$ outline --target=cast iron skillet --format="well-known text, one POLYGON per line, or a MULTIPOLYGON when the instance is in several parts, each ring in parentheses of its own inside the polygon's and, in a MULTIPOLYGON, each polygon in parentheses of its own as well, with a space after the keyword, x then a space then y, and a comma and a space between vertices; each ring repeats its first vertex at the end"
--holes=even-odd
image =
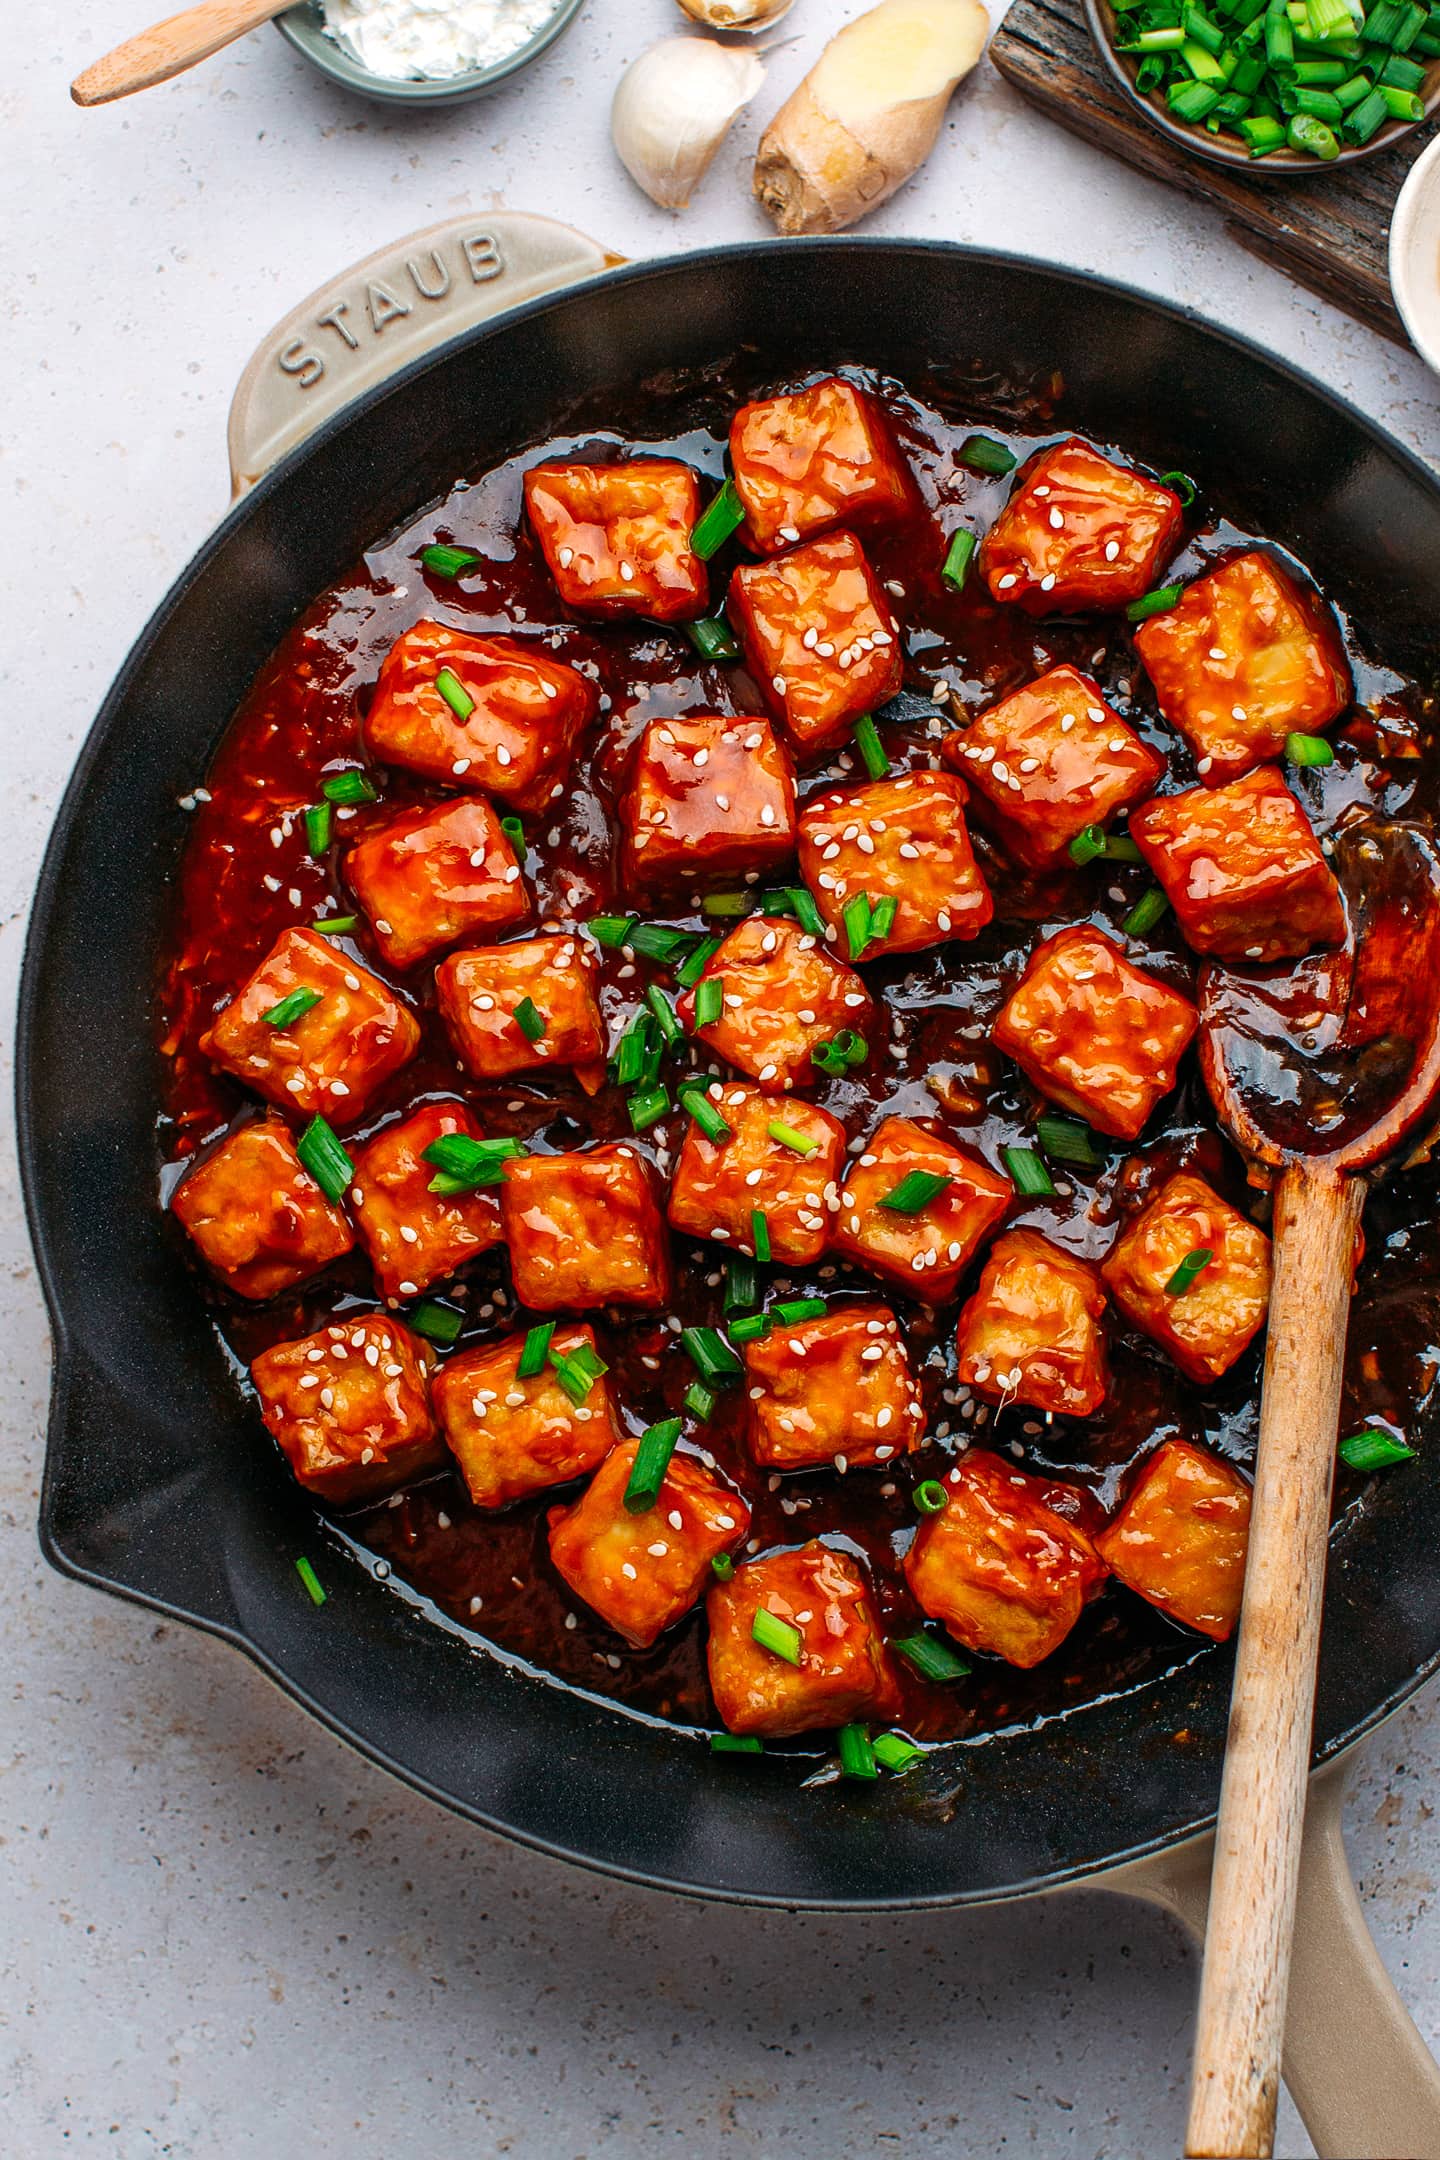
MULTIPOLYGON (((474 1820, 542 1849, 642 1883, 784 1906, 880 1908, 981 1900, 1057 1884, 1179 1839, 1207 1823, 1216 1802, 1230 1673, 1225 1653, 1204 1649, 1165 1683, 1050 1724, 943 1751, 922 1773, 864 1789, 801 1793, 788 1766, 718 1763, 695 1741, 502 1664, 338 1550, 327 1557, 331 1600, 317 1612, 297 1592, 293 1560, 322 1536, 306 1499, 278 1473, 156 1209, 151 976, 186 822, 176 800, 200 779, 231 712, 286 628, 367 546, 454 480, 606 411, 607 398, 651 384, 659 413, 674 409, 677 375, 745 347, 775 374, 849 361, 968 386, 975 405, 1064 376, 1057 419, 1164 468, 1185 467, 1237 518, 1292 548, 1395 666, 1426 674, 1425 630, 1440 617, 1440 486, 1429 472, 1325 389, 1186 314, 1093 278, 952 246, 847 240, 737 248, 614 272, 473 331, 365 394, 267 476, 206 544, 146 630, 105 704, 65 798, 39 884, 22 982, 18 1087, 21 1154, 33 1236, 56 1333, 56 1374, 40 1531, 46 1555, 63 1571, 224 1635, 368 1756, 474 1820)), ((1424 1409, 1419 1462, 1372 1488, 1332 1550, 1317 1727, 1319 1756, 1336 1754, 1440 1664, 1440 1417, 1424 1409)))

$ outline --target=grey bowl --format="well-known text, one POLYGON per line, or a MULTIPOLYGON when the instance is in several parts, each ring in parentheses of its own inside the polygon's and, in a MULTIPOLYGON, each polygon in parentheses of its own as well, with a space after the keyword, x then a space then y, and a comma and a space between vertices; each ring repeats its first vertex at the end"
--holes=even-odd
POLYGON ((335 38, 326 33, 320 0, 304 0, 276 19, 276 27, 289 43, 319 70, 344 87, 375 101, 433 108, 463 102, 490 92, 522 71, 552 46, 577 17, 585 0, 557 0, 551 17, 524 45, 492 65, 437 79, 393 79, 376 75, 335 38))

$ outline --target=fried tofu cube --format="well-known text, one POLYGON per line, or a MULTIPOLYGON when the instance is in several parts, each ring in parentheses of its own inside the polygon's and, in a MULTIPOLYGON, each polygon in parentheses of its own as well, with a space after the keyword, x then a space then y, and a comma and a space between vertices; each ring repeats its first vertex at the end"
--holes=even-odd
POLYGON ((691 534, 700 514, 698 483, 692 469, 672 459, 646 458, 612 464, 546 462, 528 470, 523 481, 528 515, 564 605, 578 613, 606 617, 637 616, 668 622, 703 616, 708 598, 708 571, 691 546, 691 534))
MULTIPOLYGON (((473 1504, 490 1511, 592 1472, 621 1438, 605 1377, 596 1378, 582 1403, 572 1402, 548 1357, 540 1374, 517 1377, 527 1337, 516 1334, 449 1358, 439 1368, 432 1384, 432 1398, 446 1441, 459 1466, 473 1504)), ((581 1348, 596 1352, 595 1336, 587 1325, 557 1328, 549 1346, 551 1355, 565 1358, 581 1348)))
POLYGON ((1234 779, 1279 755, 1288 734, 1323 732, 1347 707, 1352 697, 1350 671, 1333 617, 1317 599, 1301 589, 1271 557, 1257 550, 1242 554, 1186 587, 1175 607, 1150 617, 1135 631, 1135 642, 1165 718, 1191 743, 1202 780, 1213 787, 1234 779))
POLYGON ((947 740, 944 749, 975 788, 1006 851, 1024 867, 1042 871, 1063 863, 1070 843, 1089 825, 1106 826, 1118 813, 1151 793, 1165 771, 1164 761, 1112 710, 1093 681, 1070 666, 1057 666, 1003 698, 947 740))
POLYGON ((858 717, 897 694, 903 683, 903 655, 898 629, 881 585, 853 534, 837 532, 774 560, 738 567, 731 578, 726 603, 750 670, 769 707, 802 754, 822 753, 847 739, 858 717))
POLYGON ((917 1448, 923 1435, 924 1412, 892 1310, 882 1305, 835 1305, 822 1316, 789 1324, 775 1320, 766 1335, 744 1346, 748 1396, 748 1447, 756 1464, 785 1471, 841 1462, 849 1469, 880 1465, 917 1448))
POLYGON ((728 1136, 714 1142, 692 1121, 681 1146, 670 1188, 667 1217, 673 1227, 693 1237, 725 1243, 731 1251, 754 1254, 753 1220, 757 1210, 764 1214, 773 1261, 782 1266, 804 1266, 821 1257, 829 1237, 831 1213, 827 1192, 833 1196, 845 1152, 845 1129, 829 1112, 800 1099, 782 1106, 759 1089, 739 1083, 712 1084, 709 1093, 713 1105, 730 1129, 728 1136), (785 1140, 774 1137, 777 1125, 785 1131, 785 1140), (797 1139, 806 1143, 807 1153, 792 1144, 797 1139))
POLYGON ((625 836, 625 874, 631 886, 659 886, 766 869, 787 860, 795 845, 794 781, 788 758, 765 719, 703 713, 653 720, 640 741, 622 814, 625 836))
POLYGON ((980 545, 979 566, 994 600, 1016 604, 1033 615, 1119 608, 1148 592, 1179 538, 1183 516, 1181 501, 1171 489, 1111 460, 1075 437, 1028 460, 1005 506, 980 545))
POLYGON ((583 1309, 609 1305, 655 1308, 667 1305, 672 1291, 668 1237, 646 1164, 632 1148, 622 1142, 577 1153, 526 1156, 510 1161, 500 1192, 502 1221, 517 1301, 535 1311, 583 1309))
POLYGON ((209 1267, 237 1295, 256 1301, 268 1299, 308 1279, 353 1248, 354 1238, 345 1214, 328 1199, 301 1163, 289 1130, 280 1119, 269 1116, 238 1128, 186 1173, 169 1204, 209 1267))
POLYGON ((309 1116, 322 1112, 332 1122, 354 1120, 381 1086, 414 1055, 421 1033, 414 1015, 379 977, 308 928, 282 932, 265 960, 202 1037, 200 1047, 207 1056, 271 1102, 309 1116), (284 1025, 267 1017, 299 991, 312 1000, 284 1025))
POLYGON ((1154 1107, 1175 1082, 1179 1062, 1197 1029, 1197 1014, 1189 1001, 1131 963, 1110 937, 1086 924, 1065 929, 1039 945, 993 1027, 993 1040, 1022 1070, 1043 1095, 1111 1136, 1132 1140, 1139 1134, 1154 1107))
POLYGON ((371 830, 345 857, 345 878, 370 921, 384 960, 403 970, 467 937, 504 930, 524 919, 531 906, 515 855, 490 804, 480 797, 458 799, 404 815, 371 830))
POLYGON ((429 1399, 426 1348, 418 1337, 386 1313, 349 1314, 311 1336, 271 1347, 255 1358, 250 1370, 265 1422, 301 1484, 332 1504, 344 1505, 374 1497, 441 1467, 445 1457, 429 1399))
POLYGON ((769 556, 844 524, 857 527, 887 523, 903 517, 914 501, 913 485, 881 409, 867 393, 840 378, 830 376, 799 391, 745 404, 734 416, 729 436, 734 485, 746 510, 745 538, 756 553, 769 556))
POLYGON ((1132 817, 1130 831, 1170 901, 1185 939, 1196 952, 1221 958, 1262 962, 1307 954, 1315 945, 1330 946, 1344 941, 1347 924, 1339 887, 1305 814, 1275 767, 1262 767, 1221 788, 1198 788, 1156 800, 1132 817))
POLYGON ((802 876, 813 891, 822 916, 844 937, 845 909, 858 894, 867 895, 872 904, 894 899, 894 919, 885 935, 865 945, 862 957, 875 958, 919 950, 950 938, 970 939, 991 920, 995 909, 991 895, 974 859, 964 815, 968 789, 956 775, 925 771, 827 795, 807 806, 799 822, 799 857, 802 876))
POLYGON ((485 1189, 449 1197, 430 1190, 437 1169, 424 1159, 424 1150, 441 1138, 458 1134, 478 1141, 481 1132, 465 1106, 453 1103, 425 1104, 397 1123, 384 1128, 355 1151, 351 1198, 358 1230, 369 1255, 380 1292, 388 1298, 411 1298, 501 1242, 498 1193, 485 1189))
POLYGON ((901 1116, 884 1119, 844 1177, 833 1239, 834 1250, 930 1305, 948 1301, 981 1243, 1003 1218, 1013 1197, 1013 1185, 978 1159, 922 1125, 901 1116), (948 1180, 936 1196, 914 1211, 901 1212, 884 1205, 913 1171, 948 1180))
POLYGON ((1241 1606, 1252 1491, 1239 1472, 1207 1451, 1186 1441, 1166 1441, 1144 1465, 1125 1503, 1097 1539, 1097 1549, 1118 1580, 1172 1618, 1216 1640, 1227 1640, 1238 1621, 1241 1606))
MULTIPOLYGON (((855 972, 831 958, 822 941, 786 920, 751 917, 739 924, 707 961, 697 991, 709 979, 721 983, 723 1002, 719 1018, 696 1031, 701 1042, 770 1091, 787 1091, 814 1079, 813 1051, 845 1030, 863 1031, 874 1013, 869 996, 855 972)), ((684 1026, 694 1031, 696 991, 687 991, 678 1004, 684 1026)))
POLYGON ((625 1440, 611 1451, 582 1496, 570 1507, 550 1511, 550 1558, 558 1573, 576 1595, 634 1647, 647 1648, 696 1605, 712 1576, 711 1561, 739 1544, 749 1528, 750 1512, 745 1500, 690 1453, 678 1450, 671 1456, 654 1508, 635 1515, 624 1508, 624 1497, 639 1447, 638 1440, 625 1440))
POLYGON ((1189 1378, 1203 1386, 1220 1377, 1236 1362, 1266 1322, 1271 1277, 1270 1238, 1199 1177, 1180 1172, 1172 1176, 1123 1233, 1102 1266, 1102 1275, 1117 1305, 1139 1329, 1159 1344, 1189 1378), (1168 1286, 1190 1254, 1209 1250, 1213 1258, 1181 1291, 1171 1294, 1168 1286))
POLYGON ((865 1574, 856 1560, 815 1540, 793 1551, 772 1553, 739 1566, 729 1582, 714 1584, 706 1600, 709 1631, 707 1658, 711 1690, 722 1722, 730 1732, 776 1738, 861 1720, 887 1722, 899 1714, 900 1696, 865 1574), (800 1663, 795 1666, 754 1640, 754 1619, 763 1609, 800 1634, 800 1663))
POLYGON ((910 1589, 923 1610, 968 1649, 995 1654, 1022 1670, 1036 1666, 1061 1646, 1108 1572, 1087 1534, 1053 1508, 1054 1488, 987 1451, 971 1450, 945 1480, 946 1507, 923 1520, 903 1563, 910 1589))
POLYGON ((480 1079, 492 1079, 519 1072, 573 1067, 587 1092, 594 1093, 603 1082, 607 1040, 598 1001, 598 974, 589 952, 575 935, 555 934, 504 945, 477 948, 452 955, 436 971, 437 1004, 452 1042, 467 1068, 480 1079))
POLYGON ((1001 1237, 990 1250, 976 1290, 960 1312, 957 1331, 960 1382, 992 1402, 1026 1404, 1043 1412, 1084 1418, 1101 1408, 1110 1382, 1103 1318, 1107 1301, 1097 1270, 1033 1230, 1020 1229, 1001 1237))

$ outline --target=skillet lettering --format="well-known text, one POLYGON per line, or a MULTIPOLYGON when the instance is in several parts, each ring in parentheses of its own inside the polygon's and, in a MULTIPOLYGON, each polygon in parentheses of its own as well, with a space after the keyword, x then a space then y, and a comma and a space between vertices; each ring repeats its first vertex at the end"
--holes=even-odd
POLYGON ((432 249, 424 259, 407 258, 406 269, 419 297, 434 301, 443 298, 451 291, 451 279, 450 272, 438 249, 432 249), (422 263, 432 269, 437 282, 433 285, 427 284, 422 274, 422 263))
POLYGON ((390 322, 409 316, 412 311, 410 304, 397 298, 388 287, 376 280, 367 285, 367 306, 372 327, 378 336, 390 322))
POLYGON ((492 234, 482 232, 467 237, 461 244, 472 279, 477 284, 488 282, 502 275, 506 266, 501 249, 492 234))
POLYGON ((348 310, 348 303, 342 300, 335 302, 323 313, 316 318, 318 327, 334 329, 350 350, 359 350, 359 340, 347 324, 342 319, 348 310))
POLYGON ((320 354, 306 345, 303 339, 295 338, 283 348, 278 356, 278 363, 282 371, 297 378, 298 387, 303 390, 313 387, 325 373, 325 364, 320 354))

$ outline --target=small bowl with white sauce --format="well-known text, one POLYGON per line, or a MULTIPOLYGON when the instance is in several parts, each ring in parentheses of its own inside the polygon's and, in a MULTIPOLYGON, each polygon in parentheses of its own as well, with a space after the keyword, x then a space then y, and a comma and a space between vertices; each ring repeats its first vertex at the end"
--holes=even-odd
POLYGON ((585 0, 305 0, 275 20, 288 42, 330 78, 372 100, 439 107, 480 96, 509 80, 548 50, 574 20, 585 0))

